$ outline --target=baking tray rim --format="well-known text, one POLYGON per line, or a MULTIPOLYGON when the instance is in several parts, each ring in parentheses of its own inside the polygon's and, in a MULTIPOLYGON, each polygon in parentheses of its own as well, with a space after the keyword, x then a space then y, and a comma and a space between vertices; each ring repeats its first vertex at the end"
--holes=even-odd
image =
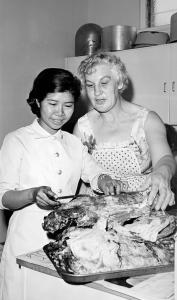
POLYGON ((45 250, 44 246, 43 250, 54 266, 59 276, 67 282, 72 284, 82 284, 100 280, 105 280, 118 278, 122 278, 136 276, 155 274, 159 273, 170 272, 174 271, 174 262, 169 264, 164 265, 160 264, 159 265, 149 266, 134 268, 122 269, 110 271, 93 273, 85 274, 75 274, 68 272, 62 268, 57 266, 45 250))

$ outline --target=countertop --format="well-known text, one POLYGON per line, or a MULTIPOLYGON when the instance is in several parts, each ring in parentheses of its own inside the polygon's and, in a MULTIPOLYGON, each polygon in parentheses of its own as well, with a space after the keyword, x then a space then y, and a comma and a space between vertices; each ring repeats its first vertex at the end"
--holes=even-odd
MULTIPOLYGON (((17 264, 18 262, 20 268, 25 267, 30 269, 36 271, 52 276, 57 277, 62 280, 55 268, 49 259, 44 252, 42 248, 33 252, 18 256, 17 259, 17 264)), ((101 281, 97 281, 85 284, 85 286, 93 288, 111 294, 118 296, 123 297, 122 299, 135 300, 139 300, 141 299, 134 296, 129 293, 129 288, 124 287, 126 288, 120 286, 120 290, 114 287, 114 288, 112 287, 116 285, 108 282, 107 283, 103 280, 99 280, 101 281)))
MULTIPOLYGON (((160 273, 158 274, 146 276, 143 279, 143 276, 139 276, 132 279, 137 282, 135 286, 131 288, 129 288, 103 280, 101 280, 85 284, 85 287, 93 288, 102 292, 104 292, 121 297, 118 299, 139 300, 175 300, 174 295, 174 272, 172 271, 170 272, 160 273), (161 298, 163 294, 164 298, 161 298), (159 286, 161 287, 159 290, 159 286)), ((63 280, 59 275, 51 262, 42 249, 33 252, 18 256, 17 261, 20 267, 23 267, 55 277, 58 277, 59 280, 63 280)))

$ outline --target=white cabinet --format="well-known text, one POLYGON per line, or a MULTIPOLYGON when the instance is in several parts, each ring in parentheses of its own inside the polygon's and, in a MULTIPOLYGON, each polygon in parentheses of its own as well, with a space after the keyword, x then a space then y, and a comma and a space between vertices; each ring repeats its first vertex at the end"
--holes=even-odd
MULTIPOLYGON (((127 90, 124 94, 124 97, 129 100, 155 111, 159 114, 163 121, 170 124, 177 125, 177 43, 172 44, 168 44, 127 50, 111 52, 118 56, 119 56, 125 65, 130 78, 130 84, 127 90)), ((84 57, 71 57, 65 59, 65 67, 77 75, 77 69, 79 64, 84 57)))
POLYGON ((170 72, 169 91, 170 95, 170 123, 176 125, 177 123, 177 43, 170 45, 170 59, 171 63, 170 72))
POLYGON ((169 122, 169 96, 167 92, 167 81, 169 77, 169 52, 167 48, 163 47, 154 46, 152 47, 148 47, 135 49, 125 53, 120 53, 120 57, 124 63, 126 67, 127 71, 129 75, 132 87, 132 93, 130 89, 130 99, 134 102, 155 111, 160 115, 164 122, 169 122))

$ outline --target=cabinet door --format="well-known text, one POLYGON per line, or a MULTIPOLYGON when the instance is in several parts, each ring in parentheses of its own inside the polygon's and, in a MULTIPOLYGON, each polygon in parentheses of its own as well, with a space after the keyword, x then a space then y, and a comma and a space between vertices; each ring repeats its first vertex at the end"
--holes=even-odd
POLYGON ((171 59, 170 64, 171 68, 170 79, 170 124, 175 125, 177 125, 177 43, 170 45, 170 57, 171 59))
POLYGON ((127 95, 129 99, 138 104, 146 107, 149 109, 157 112, 164 122, 169 122, 169 79, 170 65, 169 67, 170 53, 169 48, 166 44, 162 46, 155 46, 140 48, 117 52, 116 56, 119 55, 125 65, 130 78, 130 91, 128 95, 127 95))

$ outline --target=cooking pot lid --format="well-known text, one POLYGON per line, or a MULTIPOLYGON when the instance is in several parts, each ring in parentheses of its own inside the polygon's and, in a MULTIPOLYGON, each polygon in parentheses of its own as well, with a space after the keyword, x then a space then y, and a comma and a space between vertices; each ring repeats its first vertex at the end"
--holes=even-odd
POLYGON ((164 32, 150 31, 142 31, 138 33, 134 45, 143 45, 141 44, 148 45, 158 45, 166 43, 168 43, 169 39, 169 37, 168 33, 164 32))

